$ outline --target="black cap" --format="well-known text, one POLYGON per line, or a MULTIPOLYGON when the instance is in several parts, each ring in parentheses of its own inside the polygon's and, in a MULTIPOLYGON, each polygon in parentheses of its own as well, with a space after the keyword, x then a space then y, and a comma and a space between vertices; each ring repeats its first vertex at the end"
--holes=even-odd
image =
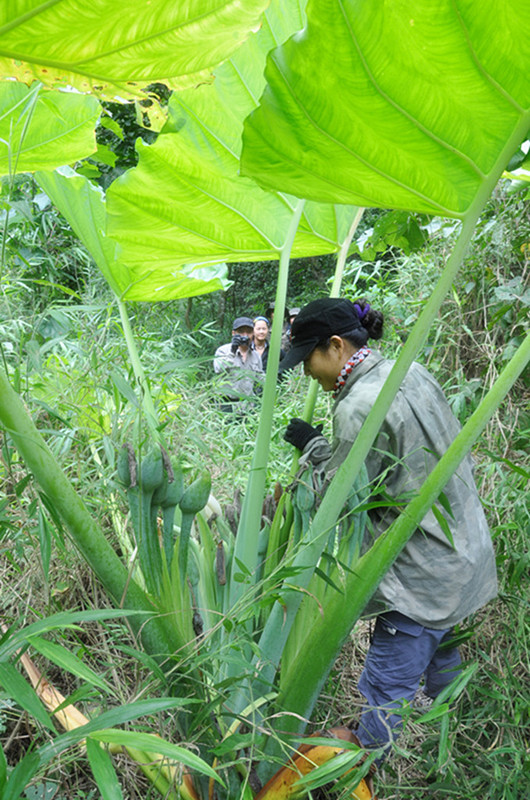
POLYGON ((253 328, 254 324, 252 319, 248 317, 239 317, 234 320, 232 328, 233 330, 237 330, 238 328, 245 327, 253 328))
POLYGON ((280 363, 279 368, 282 372, 295 366, 309 356, 318 343, 334 335, 346 334, 356 330, 363 329, 358 314, 358 305, 344 298, 324 298, 311 302, 302 308, 293 321, 291 333, 291 346, 285 356, 280 363))

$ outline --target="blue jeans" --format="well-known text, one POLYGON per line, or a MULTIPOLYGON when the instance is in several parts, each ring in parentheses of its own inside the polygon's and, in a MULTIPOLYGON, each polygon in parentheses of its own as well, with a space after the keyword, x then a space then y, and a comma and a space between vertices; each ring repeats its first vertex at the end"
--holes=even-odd
POLYGON ((424 690, 427 695, 434 698, 459 674, 460 656, 457 647, 441 647, 451 638, 452 629, 439 630, 427 628, 396 611, 392 611, 377 617, 373 638, 359 683, 359 689, 366 699, 360 718, 357 736, 365 747, 388 747, 393 739, 397 737, 401 728, 401 715, 392 713, 392 709, 399 708, 405 700, 411 702, 423 676, 425 680, 424 690))

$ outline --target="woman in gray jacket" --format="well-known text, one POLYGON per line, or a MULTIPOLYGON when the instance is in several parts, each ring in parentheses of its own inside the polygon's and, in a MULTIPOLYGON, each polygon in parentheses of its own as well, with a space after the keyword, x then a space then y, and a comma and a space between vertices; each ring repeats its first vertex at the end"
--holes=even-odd
MULTIPOLYGON (((473 478, 472 459, 467 456, 444 489, 446 510, 437 508, 446 519, 443 528, 432 511, 427 514, 381 582, 365 613, 377 617, 374 634, 359 685, 366 701, 356 733, 364 747, 388 747, 400 728, 401 716, 396 711, 405 701, 413 702, 423 678, 422 696, 426 701, 437 696, 459 672, 460 656, 450 639, 455 625, 496 595, 496 572, 491 538, 473 478)), ((280 365, 282 372, 303 361, 305 374, 317 380, 324 391, 334 393, 332 446, 317 428, 297 418, 290 421, 284 438, 303 452, 303 459, 325 474, 323 490, 349 452, 394 363, 367 347, 368 340, 382 337, 383 315, 364 302, 330 298, 314 301, 303 308, 293 323, 291 349, 280 365)), ((439 385, 425 368, 414 362, 401 385, 365 463, 374 495, 384 495, 387 502, 369 511, 370 523, 365 535, 364 549, 394 521, 404 500, 413 496, 461 429, 439 385)))

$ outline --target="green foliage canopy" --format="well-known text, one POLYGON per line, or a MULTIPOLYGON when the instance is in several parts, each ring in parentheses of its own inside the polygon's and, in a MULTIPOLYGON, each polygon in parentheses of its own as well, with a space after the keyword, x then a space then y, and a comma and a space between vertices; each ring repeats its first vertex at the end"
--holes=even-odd
MULTIPOLYGON (((169 121, 155 143, 147 146, 138 141, 139 165, 116 180, 108 190, 109 235, 120 244, 120 257, 133 273, 152 260, 155 247, 157 271, 172 270, 175 265, 193 262, 209 263, 219 261, 259 261, 278 258, 296 205, 296 199, 275 191, 263 191, 251 180, 238 175, 243 120, 255 107, 264 85, 263 71, 267 52, 276 44, 283 41, 304 23, 299 2, 287 4, 275 0, 267 11, 260 31, 250 37, 231 59, 215 70, 215 83, 173 94, 169 107, 169 121)), ((292 255, 316 255, 336 251, 347 235, 355 209, 327 204, 308 203, 293 243, 292 255)))
POLYGON ((266 72, 267 86, 258 108, 245 124, 242 170, 264 186, 315 200, 407 209, 463 218, 491 170, 499 175, 497 160, 507 140, 525 117, 519 140, 523 139, 529 128, 530 87, 527 78, 530 61, 530 8, 519 0, 499 0, 432 3, 428 2, 375 4, 367 0, 310 0, 307 7, 308 23, 303 32, 269 54, 266 72))

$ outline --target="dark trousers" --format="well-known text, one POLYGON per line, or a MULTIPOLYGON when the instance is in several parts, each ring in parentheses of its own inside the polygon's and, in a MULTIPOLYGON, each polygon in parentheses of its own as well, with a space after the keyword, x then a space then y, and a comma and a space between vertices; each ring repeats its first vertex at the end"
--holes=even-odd
POLYGON ((359 683, 359 689, 367 700, 361 714, 357 734, 362 744, 367 747, 389 747, 392 740, 397 737, 401 728, 401 715, 392 712, 406 701, 411 702, 423 676, 425 681, 424 692, 433 699, 459 674, 460 656, 457 647, 445 646, 452 636, 452 629, 438 630, 424 627, 398 612, 392 611, 380 616, 376 619, 375 631, 359 683))

